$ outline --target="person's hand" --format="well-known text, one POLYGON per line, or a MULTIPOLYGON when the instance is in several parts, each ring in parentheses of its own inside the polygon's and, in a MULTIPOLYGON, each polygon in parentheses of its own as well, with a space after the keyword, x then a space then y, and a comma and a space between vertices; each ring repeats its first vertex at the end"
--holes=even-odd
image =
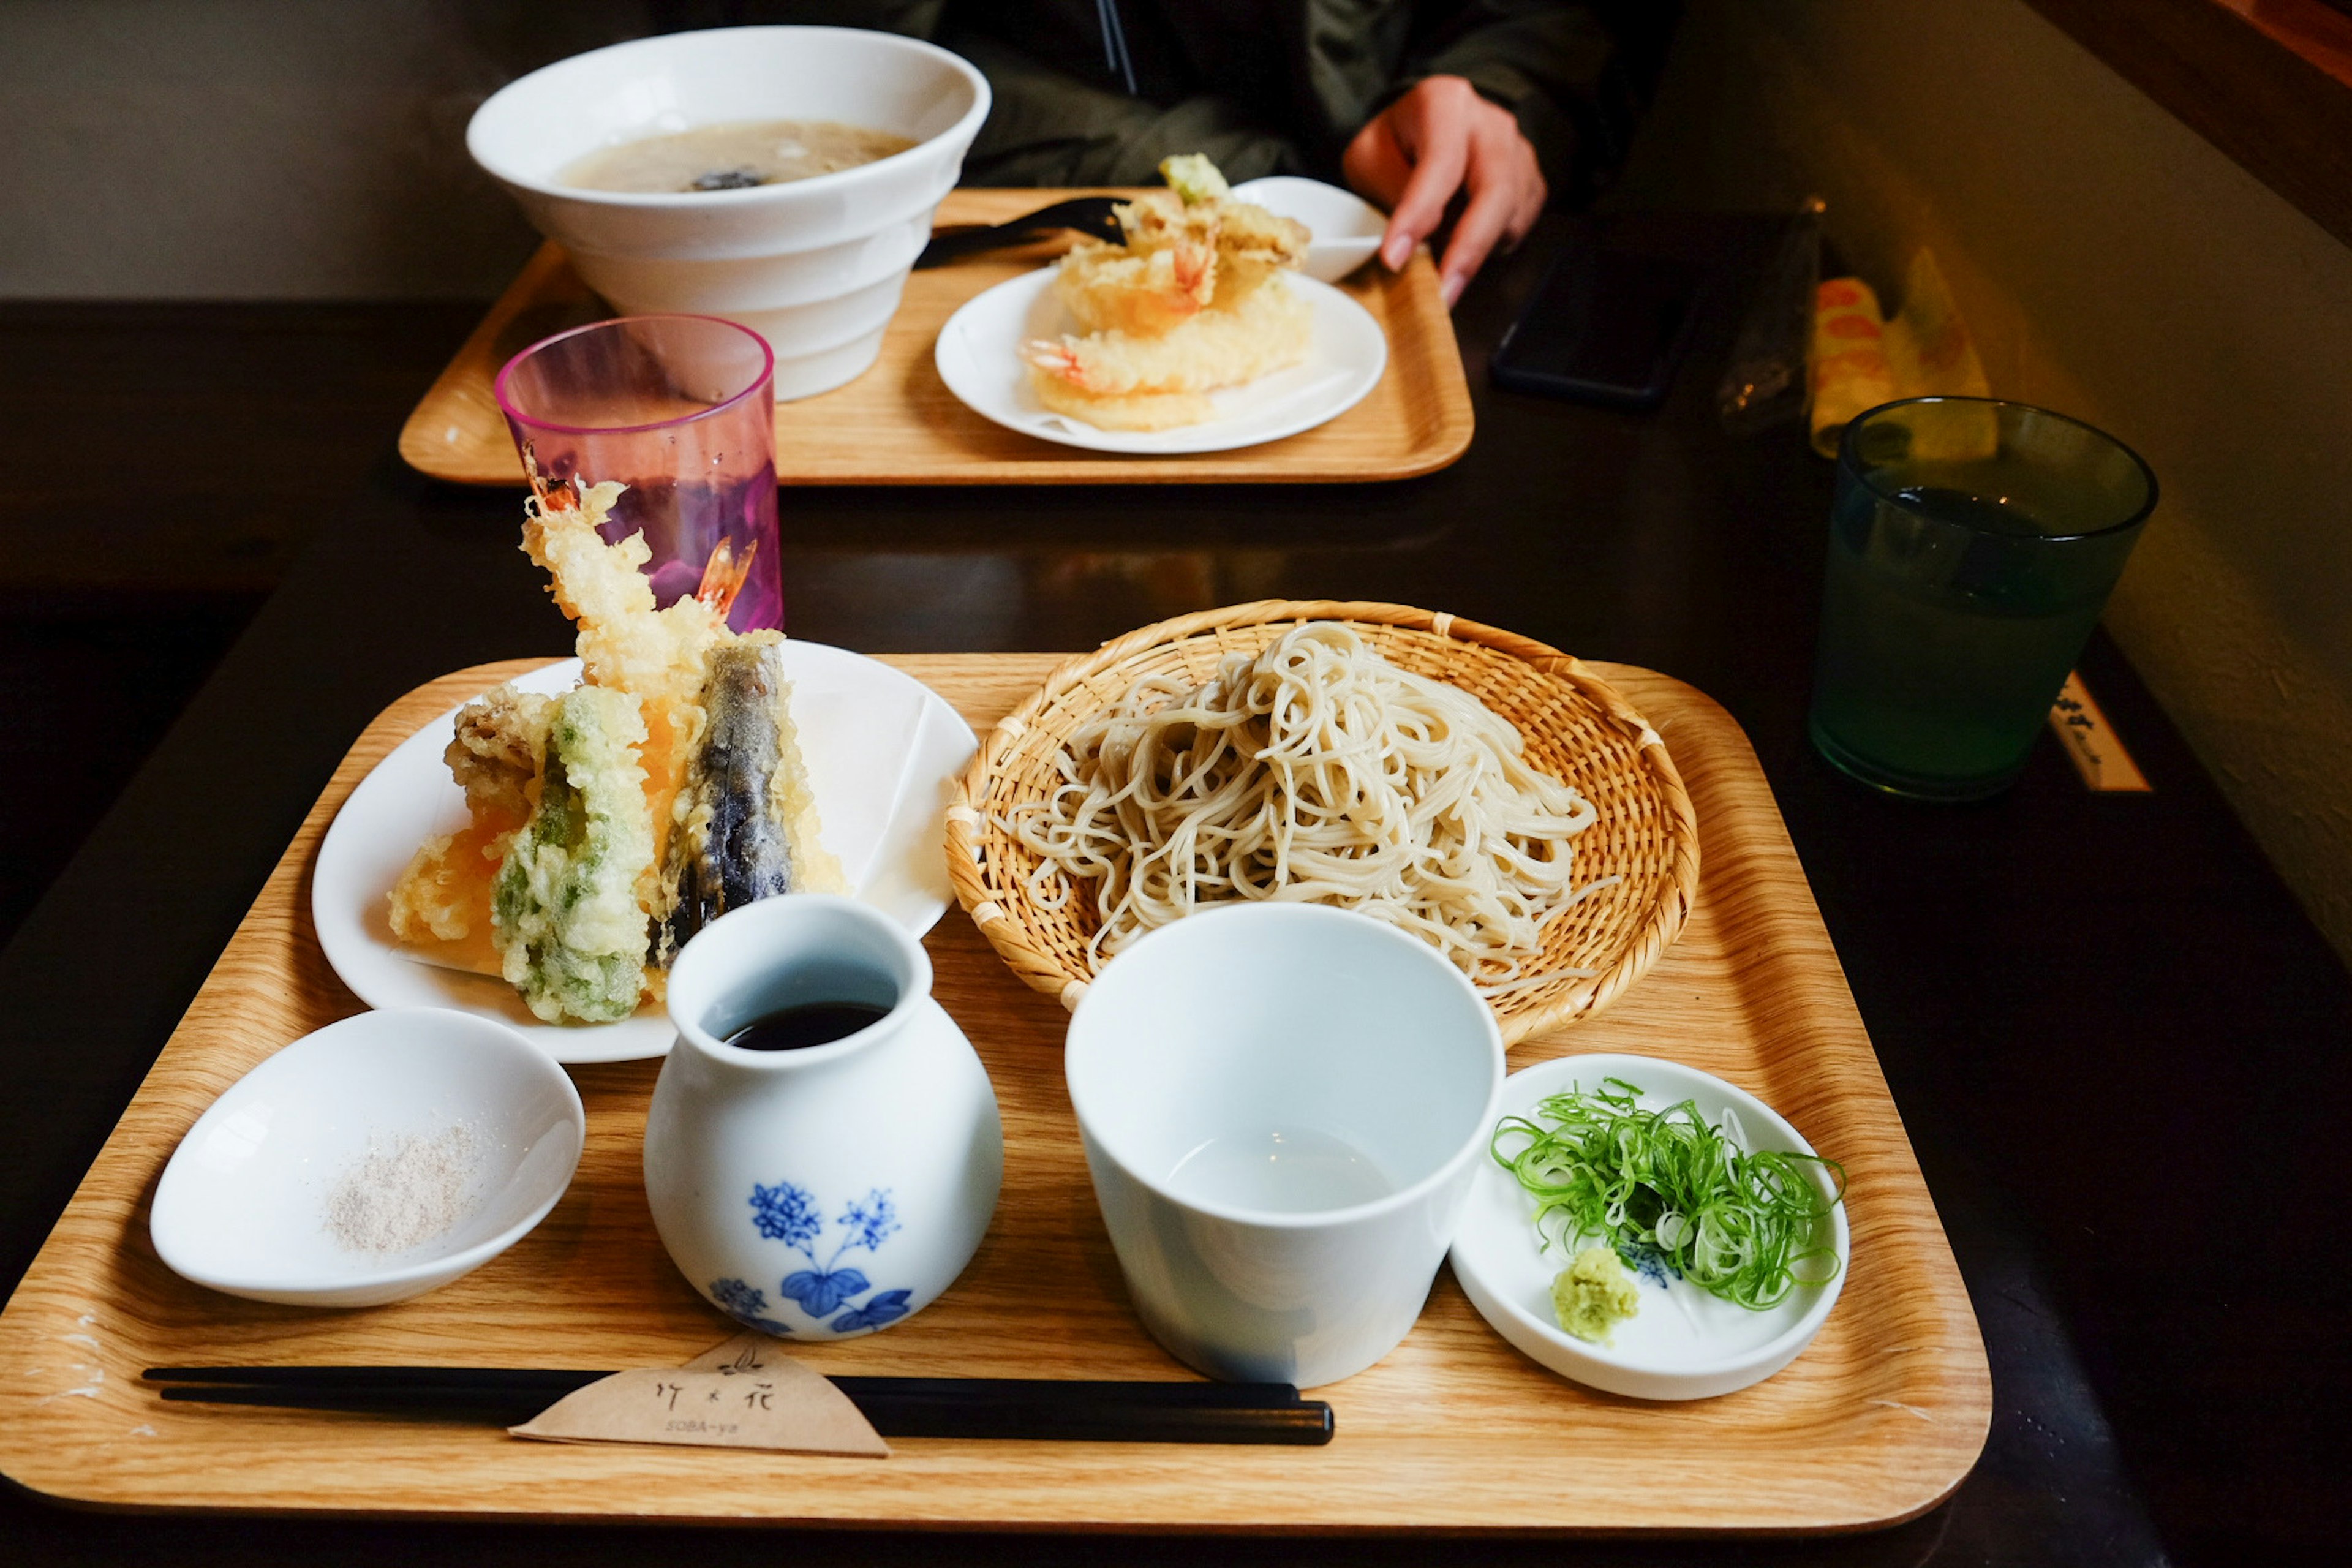
POLYGON ((1391 215, 1379 254, 1391 271, 1403 268, 1415 247, 1439 228, 1457 191, 1468 197, 1442 256, 1441 278, 1444 298, 1450 307, 1499 241, 1507 247, 1525 237, 1543 208, 1548 191, 1534 152, 1510 111, 1481 97, 1465 78, 1441 75, 1423 79, 1368 122, 1350 142, 1342 158, 1343 175, 1357 192, 1390 208, 1391 215))

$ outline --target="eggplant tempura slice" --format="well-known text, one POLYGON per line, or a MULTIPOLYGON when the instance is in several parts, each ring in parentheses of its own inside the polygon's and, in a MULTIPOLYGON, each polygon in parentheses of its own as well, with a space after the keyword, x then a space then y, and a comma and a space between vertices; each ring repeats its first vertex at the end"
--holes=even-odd
POLYGON ((781 635, 757 631, 723 641, 709 650, 700 699, 706 725, 676 800, 662 880, 672 890, 667 915, 656 943, 655 963, 666 969, 689 938, 721 913, 758 900, 793 891, 847 891, 839 864, 822 846, 816 810, 789 710, 790 686, 783 674, 781 635))
POLYGON ((653 824, 638 754, 646 731, 635 700, 625 691, 583 685, 556 700, 548 732, 539 800, 525 828, 512 839, 494 889, 493 935, 503 961, 502 973, 543 1021, 615 1022, 634 1014, 645 986, 649 923, 636 889, 654 860, 653 824))

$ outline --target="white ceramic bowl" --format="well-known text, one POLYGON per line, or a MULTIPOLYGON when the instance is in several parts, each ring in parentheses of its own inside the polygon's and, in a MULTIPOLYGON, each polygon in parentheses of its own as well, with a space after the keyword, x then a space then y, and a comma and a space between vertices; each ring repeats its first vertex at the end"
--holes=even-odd
POLYGON ((1213 1377, 1313 1386, 1346 1377, 1381 1359, 1417 1320, 1489 1139, 1505 1067, 1495 1016, 1461 973, 1419 939, 1361 914, 1303 903, 1250 903, 1199 912, 1144 937, 1107 964, 1076 1005, 1068 1031, 1065 1068, 1097 1195, 1134 1305, 1148 1330, 1176 1356, 1213 1377))
POLYGON ((287 1304, 353 1308, 403 1300, 452 1281, 494 1258, 532 1229, 568 1189, 583 1147, 585 1124, 581 1099, 562 1069, 508 1027, 466 1013, 422 1008, 364 1013, 326 1026, 287 1046, 231 1086, 194 1123, 163 1170, 151 1211, 150 1234, 162 1260, 185 1279, 229 1294, 287 1304), (401 1252, 354 1250, 331 1228, 331 1209, 361 1199, 363 1168, 395 1161, 404 1144, 446 1154, 460 1171, 454 1225, 401 1252))
POLYGON ((1304 272, 1323 283, 1337 282, 1373 258, 1388 223, 1388 215, 1346 189, 1306 177, 1277 175, 1247 182, 1233 188, 1235 195, 1307 225, 1312 237, 1304 272))
POLYGON ((511 82, 481 105, 467 131, 469 153, 514 195, 536 227, 564 247, 585 280, 623 313, 682 311, 725 316, 760 331, 776 351, 776 396, 803 397, 847 382, 872 363, 913 261, 929 237, 932 210, 957 181, 963 156, 990 109, 990 89, 982 73, 954 54, 919 40, 865 29, 778 26, 689 31, 626 42, 561 61, 511 82), (909 151, 836 174, 740 190, 684 194, 588 192, 558 183, 562 170, 600 146, 718 123, 789 118, 835 121, 918 139, 909 151))
MULTIPOLYGON (((1641 1280, 1641 1308, 1635 1318, 1617 1325, 1607 1347, 1578 1339, 1557 1326, 1549 1286, 1569 1258, 1540 1250, 1531 1218, 1535 1205, 1513 1174, 1489 1157, 1482 1162, 1450 1256, 1455 1276, 1474 1306, 1506 1340, 1541 1364, 1578 1382, 1612 1394, 1654 1400, 1692 1399, 1727 1394, 1759 1382, 1786 1366, 1810 1343, 1834 1306, 1852 1262, 1850 1231, 1844 1205, 1835 1206, 1830 1220, 1840 1267, 1834 1278, 1819 1287, 1800 1285, 1780 1306, 1756 1312, 1719 1300, 1684 1280, 1641 1280)), ((1790 1125, 1755 1097, 1711 1075, 1667 1060, 1628 1055, 1586 1055, 1539 1063, 1509 1077, 1501 1098, 1499 1116, 1530 1116, 1541 1100, 1572 1089, 1593 1089, 1612 1076, 1643 1089, 1642 1106, 1660 1110, 1691 1099, 1701 1114, 1718 1125, 1734 1111, 1750 1149, 1816 1152, 1790 1125)))

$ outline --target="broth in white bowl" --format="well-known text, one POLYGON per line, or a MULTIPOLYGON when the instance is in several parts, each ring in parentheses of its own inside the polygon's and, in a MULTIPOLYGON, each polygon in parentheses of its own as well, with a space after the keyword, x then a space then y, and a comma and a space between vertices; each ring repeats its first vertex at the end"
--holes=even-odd
POLYGON ((596 150, 569 165, 558 175, 561 183, 585 190, 643 193, 710 193, 787 183, 836 173, 906 151, 917 144, 913 138, 831 121, 775 120, 717 124, 636 139, 596 150))

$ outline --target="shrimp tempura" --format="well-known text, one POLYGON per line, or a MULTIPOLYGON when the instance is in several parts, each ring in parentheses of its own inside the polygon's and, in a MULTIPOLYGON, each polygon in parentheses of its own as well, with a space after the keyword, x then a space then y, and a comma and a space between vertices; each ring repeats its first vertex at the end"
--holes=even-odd
POLYGON ((1127 243, 1122 247, 1084 243, 1065 257, 1055 279, 1055 293, 1079 328, 1079 333, 1025 342, 1021 348, 1037 399, 1048 408, 1108 429, 1155 430, 1208 420, 1216 413, 1206 393, 1252 381, 1306 357, 1313 312, 1279 278, 1302 264, 1311 236, 1304 226, 1234 197, 1221 174, 1206 157, 1192 153, 1162 161, 1169 189, 1149 192, 1114 209, 1127 243))
POLYGON ((639 534, 608 544, 598 531, 624 488, 609 482, 581 489, 545 487, 526 500, 522 547, 551 576, 551 593, 580 628, 575 646, 583 664, 585 684, 622 689, 638 700, 646 734, 641 755, 656 832, 655 858, 643 868, 638 892, 648 914, 658 914, 667 901, 658 868, 670 825, 672 802, 705 726, 700 696, 709 650, 728 636, 724 611, 693 595, 656 610, 651 584, 641 570, 651 552, 639 534))

